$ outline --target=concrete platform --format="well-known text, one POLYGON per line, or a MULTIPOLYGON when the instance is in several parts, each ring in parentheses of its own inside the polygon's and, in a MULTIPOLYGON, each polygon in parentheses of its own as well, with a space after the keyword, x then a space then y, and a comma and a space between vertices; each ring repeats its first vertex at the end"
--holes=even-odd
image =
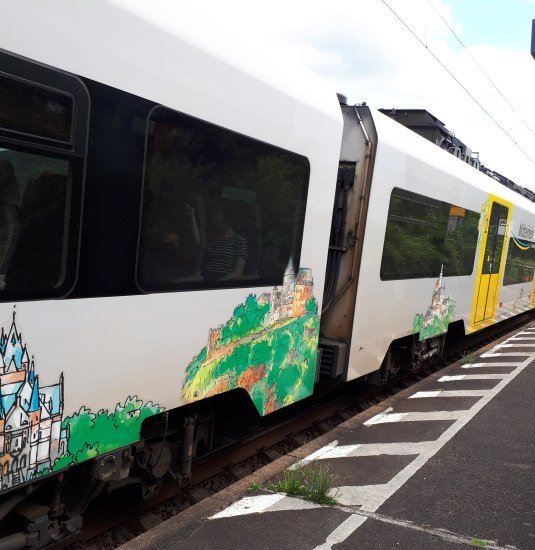
POLYGON ((434 550, 472 548, 534 550, 535 546, 535 346, 528 346, 535 338, 535 326, 521 331, 479 356, 473 364, 453 365, 346 422, 327 434, 201 503, 121 547, 125 550, 154 549, 244 549, 378 550, 385 549, 434 550), (334 478, 336 506, 326 507, 268 491, 248 492, 252 481, 266 485, 295 463, 313 461, 328 466, 334 478))

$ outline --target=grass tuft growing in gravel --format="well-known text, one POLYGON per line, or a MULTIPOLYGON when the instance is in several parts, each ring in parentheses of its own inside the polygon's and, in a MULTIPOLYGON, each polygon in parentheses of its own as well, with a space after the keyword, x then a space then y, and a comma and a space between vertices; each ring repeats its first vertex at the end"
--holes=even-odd
POLYGON ((328 494, 333 485, 333 479, 332 475, 327 467, 316 462, 312 462, 304 465, 299 465, 293 469, 286 470, 281 481, 270 485, 269 489, 279 492, 285 493, 289 496, 296 496, 318 504, 331 506, 337 503, 336 499, 328 494))
POLYGON ((461 359, 460 358, 460 363, 463 365, 473 363, 476 361, 476 356, 473 354, 470 353, 463 355, 461 359))

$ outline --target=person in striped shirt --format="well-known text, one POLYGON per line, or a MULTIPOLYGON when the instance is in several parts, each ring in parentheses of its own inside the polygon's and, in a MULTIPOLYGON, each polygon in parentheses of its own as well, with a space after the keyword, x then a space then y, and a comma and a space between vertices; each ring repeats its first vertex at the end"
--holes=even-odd
POLYGON ((209 281, 219 281, 235 279, 243 275, 245 264, 247 257, 247 242, 245 238, 234 231, 230 217, 226 211, 222 208, 218 208, 213 214, 212 219, 213 234, 211 239, 207 242, 202 272, 204 280, 209 281))

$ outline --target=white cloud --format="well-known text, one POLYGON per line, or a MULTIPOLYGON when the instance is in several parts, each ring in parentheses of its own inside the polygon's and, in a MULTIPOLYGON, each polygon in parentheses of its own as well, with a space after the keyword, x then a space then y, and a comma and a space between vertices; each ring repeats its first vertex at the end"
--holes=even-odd
MULTIPOLYGON (((472 61, 468 53, 475 57, 522 118, 531 128, 535 128, 535 113, 531 103, 535 85, 535 63, 529 53, 493 47, 491 42, 464 50, 438 15, 437 11, 462 39, 463 28, 454 20, 451 4, 446 0, 433 0, 434 10, 426 0, 385 0, 426 46, 420 44, 381 0, 272 0, 268 3, 255 3, 244 0, 200 0, 192 9, 211 20, 205 30, 214 37, 214 48, 223 47, 228 40, 247 45, 242 54, 251 56, 258 47, 274 59, 282 59, 306 66, 330 81, 335 90, 346 94, 351 102, 365 101, 374 107, 425 108, 445 122, 448 127, 473 150, 479 151, 483 163, 520 184, 535 189, 535 166, 476 104, 433 58, 430 52, 435 54, 528 154, 535 160, 535 138, 472 61)), ((175 11, 177 19, 184 8, 172 0, 160 0, 159 4, 175 11)), ((143 10, 144 0, 129 0, 129 6, 137 5, 143 10)))

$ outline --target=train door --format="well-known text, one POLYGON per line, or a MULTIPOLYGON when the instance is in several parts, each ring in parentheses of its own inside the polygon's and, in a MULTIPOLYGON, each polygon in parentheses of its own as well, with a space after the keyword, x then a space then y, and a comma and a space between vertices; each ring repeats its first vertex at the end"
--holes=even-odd
POLYGON ((505 265, 506 252, 506 238, 508 230, 512 204, 495 197, 490 197, 487 218, 484 222, 484 227, 474 294, 471 327, 472 331, 480 329, 493 323, 495 318, 498 295, 505 265))

